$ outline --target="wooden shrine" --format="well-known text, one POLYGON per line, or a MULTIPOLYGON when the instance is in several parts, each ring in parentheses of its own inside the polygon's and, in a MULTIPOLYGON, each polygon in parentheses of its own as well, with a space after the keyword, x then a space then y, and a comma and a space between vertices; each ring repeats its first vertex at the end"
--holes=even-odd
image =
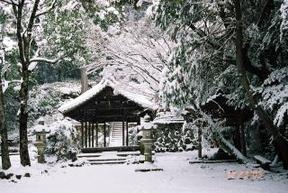
POLYGON ((73 100, 63 105, 59 110, 61 112, 66 116, 78 121, 80 124, 79 128, 80 132, 82 148, 102 148, 108 150, 117 150, 117 147, 109 147, 109 143, 107 142, 107 138, 111 133, 111 128, 114 127, 119 130, 121 129, 122 140, 121 148, 125 150, 129 145, 129 140, 128 129, 131 124, 135 125, 140 124, 140 117, 143 117, 147 113, 153 116, 156 109, 156 105, 152 103, 149 98, 140 94, 126 90, 125 88, 121 88, 114 84, 108 81, 101 81, 100 83, 73 100), (101 142, 99 136, 102 136, 101 142))

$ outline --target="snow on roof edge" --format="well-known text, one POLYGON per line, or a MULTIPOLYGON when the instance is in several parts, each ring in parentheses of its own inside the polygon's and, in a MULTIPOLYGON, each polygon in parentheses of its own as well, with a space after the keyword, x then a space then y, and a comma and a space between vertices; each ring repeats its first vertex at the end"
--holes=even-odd
POLYGON ((64 114, 72 110, 73 110, 88 100, 93 97, 98 93, 102 91, 105 87, 106 85, 105 81, 100 81, 99 83, 76 98, 69 101, 64 104, 59 108, 58 109, 60 112, 64 114))
POLYGON ((150 109, 155 110, 159 107, 155 104, 149 100, 145 96, 130 92, 120 88, 116 88, 116 84, 108 80, 101 80, 99 83, 76 98, 64 104, 59 108, 58 109, 60 112, 64 114, 73 110, 78 107, 84 103, 88 100, 92 98, 100 92, 106 87, 108 86, 112 88, 113 88, 115 94, 120 94, 132 101, 145 108, 149 108, 150 109))

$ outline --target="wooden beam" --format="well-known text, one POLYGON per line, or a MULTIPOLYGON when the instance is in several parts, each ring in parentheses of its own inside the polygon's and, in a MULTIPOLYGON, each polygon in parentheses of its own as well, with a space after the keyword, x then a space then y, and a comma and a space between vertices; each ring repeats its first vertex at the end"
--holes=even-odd
MULTIPOLYGON (((123 118, 122 114, 116 114, 104 116, 100 115, 94 115, 86 118, 83 116, 78 115, 80 114, 76 114, 72 115, 69 115, 71 118, 79 121, 83 120, 83 122, 87 121, 95 123, 98 122, 116 122, 120 121, 121 122, 123 118)), ((129 122, 137 122, 139 118, 137 115, 128 115, 127 118, 129 122)))

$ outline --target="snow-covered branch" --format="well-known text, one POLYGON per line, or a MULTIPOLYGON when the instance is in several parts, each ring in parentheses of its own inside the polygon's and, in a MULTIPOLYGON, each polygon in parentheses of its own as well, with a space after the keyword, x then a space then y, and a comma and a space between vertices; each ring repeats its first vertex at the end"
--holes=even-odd
POLYGON ((62 57, 54 59, 50 59, 39 57, 34 57, 36 58, 32 58, 30 61, 30 64, 34 62, 38 62, 49 63, 53 64, 58 62, 61 58, 62 57))
POLYGON ((36 13, 36 17, 38 17, 45 14, 49 12, 53 9, 55 8, 56 4, 56 0, 54 0, 49 7, 46 8, 36 13))
POLYGON ((30 71, 34 70, 36 66, 37 66, 39 62, 44 63, 54 64, 60 61, 62 57, 61 57, 54 59, 50 59, 39 57, 34 57, 36 58, 32 58, 29 63, 28 70, 30 71))

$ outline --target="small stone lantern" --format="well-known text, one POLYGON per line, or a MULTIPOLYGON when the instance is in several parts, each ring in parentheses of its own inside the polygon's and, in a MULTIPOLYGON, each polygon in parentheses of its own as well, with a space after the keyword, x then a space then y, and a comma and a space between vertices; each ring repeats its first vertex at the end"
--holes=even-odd
POLYGON ((155 129, 154 123, 150 122, 150 118, 148 114, 147 113, 144 117, 144 122, 142 126, 143 137, 141 141, 144 147, 144 150, 145 162, 152 162, 152 149, 153 141, 154 141, 152 137, 152 129, 155 129))
POLYGON ((51 132, 46 130, 44 126, 44 122, 40 121, 39 122, 39 126, 38 124, 34 130, 36 135, 36 142, 33 144, 37 147, 38 153, 38 163, 43 163, 47 162, 45 160, 44 152, 46 147, 46 135, 51 132))

